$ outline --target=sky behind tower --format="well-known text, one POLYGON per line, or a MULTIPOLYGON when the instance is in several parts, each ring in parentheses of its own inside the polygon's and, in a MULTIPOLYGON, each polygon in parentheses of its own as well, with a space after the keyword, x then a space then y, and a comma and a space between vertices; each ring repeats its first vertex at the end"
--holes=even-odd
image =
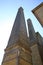
POLYGON ((19 7, 23 7, 24 11, 25 19, 27 23, 27 19, 29 18, 33 21, 32 22, 36 33, 38 31, 42 36, 43 38, 43 28, 42 27, 32 12, 33 9, 42 2, 43 2, 43 0, 0 0, 0 65, 1 65, 1 63, 3 58, 4 52, 5 47, 6 48, 8 41, 11 31, 15 18, 19 7))

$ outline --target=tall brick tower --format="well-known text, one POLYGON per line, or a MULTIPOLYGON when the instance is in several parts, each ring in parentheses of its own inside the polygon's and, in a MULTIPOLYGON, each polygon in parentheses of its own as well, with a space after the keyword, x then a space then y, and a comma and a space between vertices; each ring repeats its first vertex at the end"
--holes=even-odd
POLYGON ((8 44, 5 50, 4 59, 3 57, 2 65, 32 65, 32 62, 31 51, 29 47, 29 43, 27 39, 27 34, 25 22, 24 16, 23 9, 24 8, 20 7, 17 14, 13 27, 11 33, 8 43, 8 44))
POLYGON ((30 19, 27 20, 28 24, 29 34, 30 42, 30 46, 32 53, 32 61, 33 65, 43 65, 43 43, 42 38, 38 32, 36 34, 34 29, 32 23, 30 19))

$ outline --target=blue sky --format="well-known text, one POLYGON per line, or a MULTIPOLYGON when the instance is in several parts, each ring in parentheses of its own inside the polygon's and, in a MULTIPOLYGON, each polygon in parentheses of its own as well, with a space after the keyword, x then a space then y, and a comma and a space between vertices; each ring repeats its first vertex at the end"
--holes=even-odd
POLYGON ((6 49, 7 44, 11 31, 15 18, 19 7, 22 6, 24 10, 25 19, 27 23, 27 19, 30 18, 32 21, 35 31, 37 32, 38 31, 43 37, 43 29, 38 21, 31 11, 38 5, 42 2, 43 2, 43 0, 0 0, 0 65, 1 65, 1 63, 3 58, 4 52, 5 47, 6 49))

